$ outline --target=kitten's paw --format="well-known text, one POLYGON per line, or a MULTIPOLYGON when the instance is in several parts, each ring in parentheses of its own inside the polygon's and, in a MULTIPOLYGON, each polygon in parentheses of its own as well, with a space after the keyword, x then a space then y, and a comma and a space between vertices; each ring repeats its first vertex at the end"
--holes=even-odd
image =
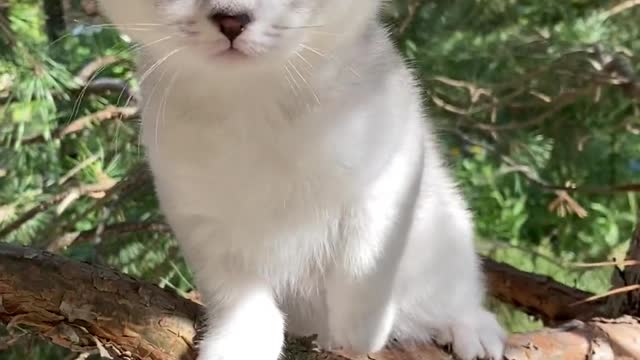
POLYGON ((199 345, 199 351, 198 360, 278 360, 281 354, 283 339, 283 333, 265 333, 259 338, 248 336, 246 337, 241 334, 212 335, 207 335, 199 345))
POLYGON ((226 289, 226 296, 225 301, 218 301, 217 306, 213 307, 210 316, 210 327, 199 344, 199 360, 279 360, 284 340, 284 318, 277 306, 268 287, 252 286, 243 288, 226 289))
POLYGON ((483 309, 470 316, 462 316, 459 320, 448 327, 437 332, 435 336, 438 343, 452 343, 454 353, 462 360, 484 359, 499 360, 503 358, 504 349, 506 338, 506 334, 495 318, 495 316, 483 309))
POLYGON ((329 326, 330 336, 319 336, 318 341, 319 345, 323 348, 332 349, 343 349, 362 354, 371 353, 380 350, 386 343, 392 328, 395 313, 393 306, 390 305, 383 309, 377 309, 372 313, 364 313, 355 308, 347 314, 342 314, 338 317, 335 313, 331 318, 329 326))

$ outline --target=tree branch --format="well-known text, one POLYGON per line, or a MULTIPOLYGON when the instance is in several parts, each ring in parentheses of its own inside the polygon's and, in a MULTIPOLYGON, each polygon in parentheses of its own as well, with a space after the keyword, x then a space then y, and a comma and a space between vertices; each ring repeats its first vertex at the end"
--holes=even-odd
POLYGON ((407 7, 407 13, 403 20, 400 23, 397 28, 396 34, 396 38, 400 39, 404 36, 413 23, 420 10, 421 6, 424 5, 424 0, 409 0, 407 7))
POLYGON ((171 230, 168 224, 151 222, 144 222, 140 223, 119 223, 107 225, 103 227, 99 227, 89 230, 78 232, 73 232, 67 233, 59 237, 47 245, 47 251, 55 253, 74 244, 85 243, 90 241, 97 236, 106 237, 132 234, 133 233, 143 233, 148 234, 152 233, 167 234, 171 234, 171 230))
MULTIPOLYGON (((115 107, 111 106, 103 110, 77 119, 70 123, 55 130, 52 135, 53 138, 59 140, 65 137, 65 136, 79 132, 97 123, 101 123, 112 120, 119 120, 124 121, 136 118, 139 115, 137 107, 115 107)), ((46 142, 44 135, 39 135, 25 139, 21 143, 21 145, 27 145, 38 144, 46 142)))
POLYGON ((640 0, 626 0, 616 5, 602 14, 604 18, 609 18, 637 6, 640 6, 640 0))
POLYGON ((573 305, 594 295, 593 294, 561 284, 549 277, 521 271, 509 265, 496 262, 488 258, 484 258, 484 269, 490 294, 502 302, 510 304, 527 313, 541 318, 545 324, 555 324, 575 319, 586 320, 596 316, 605 316, 603 308, 605 301, 601 300, 573 305))
MULTIPOLYGON (((10 328, 24 326, 55 343, 76 351, 87 352, 98 348, 102 354, 126 359, 183 360, 195 359, 197 350, 194 344, 202 325, 203 307, 172 292, 139 281, 110 269, 78 262, 48 253, 26 248, 0 244, 0 320, 10 328)), ((640 319, 624 317, 617 320, 595 319, 585 323, 577 321, 559 329, 514 335, 510 338, 507 358, 511 360, 560 358, 567 359, 585 359, 590 354, 602 355, 599 359, 639 358, 640 345, 635 339, 640 338, 640 319)), ((315 349, 310 339, 290 339, 286 349, 286 359, 323 360, 350 360, 451 359, 448 354, 436 346, 403 347, 394 342, 386 350, 374 355, 357 356, 343 352, 325 352, 315 349)), ((488 264, 489 282, 494 287, 502 273, 507 275, 501 281, 517 293, 511 297, 524 296, 540 283, 533 283, 514 285, 517 281, 536 279, 536 275, 521 273, 519 278, 512 274, 515 269, 498 264, 488 264)), ((567 291, 563 285, 555 284, 549 279, 537 278, 546 282, 547 296, 546 302, 558 301, 557 295, 567 291)), ((575 290, 559 300, 583 295, 581 291, 575 290)), ((508 290, 503 289, 492 292, 501 295, 508 290)))
POLYGON ((66 190, 34 206, 21 215, 15 220, 4 227, 0 228, 0 239, 4 238, 41 213, 63 202, 72 200, 93 193, 101 193, 111 189, 117 184, 114 180, 107 178, 98 183, 89 185, 80 185, 66 190))

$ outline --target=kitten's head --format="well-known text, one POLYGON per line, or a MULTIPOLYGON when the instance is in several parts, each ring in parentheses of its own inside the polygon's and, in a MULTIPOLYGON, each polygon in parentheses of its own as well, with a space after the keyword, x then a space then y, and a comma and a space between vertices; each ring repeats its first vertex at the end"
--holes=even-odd
POLYGON ((323 56, 322 51, 349 37, 375 16, 381 0, 102 0, 101 4, 104 12, 118 28, 158 56, 169 55, 174 50, 204 63, 279 64, 297 56, 300 51, 310 52, 318 56, 323 56))

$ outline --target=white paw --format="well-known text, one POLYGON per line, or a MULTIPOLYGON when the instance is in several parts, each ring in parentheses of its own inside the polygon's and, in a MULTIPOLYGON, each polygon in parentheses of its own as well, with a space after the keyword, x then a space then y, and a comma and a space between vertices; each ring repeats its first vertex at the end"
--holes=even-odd
POLYGON ((470 316, 460 316, 459 320, 444 329, 440 329, 436 335, 436 342, 443 344, 452 343, 454 352, 458 358, 463 360, 484 359, 501 360, 503 357, 506 338, 506 334, 495 318, 493 314, 483 309, 470 316))
POLYGON ((330 316, 329 327, 330 336, 320 336, 318 342, 321 347, 331 349, 343 349, 360 354, 363 354, 375 352, 383 348, 387 341, 392 328, 395 315, 393 306, 390 305, 382 309, 376 309, 375 313, 365 313, 360 311, 355 305, 350 313, 338 314, 335 313, 330 316))
POLYGON ((210 327, 199 344, 199 360, 279 360, 284 340, 284 318, 274 302, 269 289, 265 287, 254 287, 241 292, 227 292, 227 301, 213 310, 209 317, 210 321, 210 327))
POLYGON ((252 336, 247 336, 247 333, 239 333, 220 336, 212 334, 205 337, 199 345, 199 351, 198 360, 279 360, 281 353, 281 349, 283 341, 283 333, 262 334, 262 337, 257 338, 252 336))

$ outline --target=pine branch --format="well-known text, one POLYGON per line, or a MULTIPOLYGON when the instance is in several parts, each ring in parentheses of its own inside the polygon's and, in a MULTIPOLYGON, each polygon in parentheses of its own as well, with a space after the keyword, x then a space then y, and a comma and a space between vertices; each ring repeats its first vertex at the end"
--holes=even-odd
MULTIPOLYGON (((124 121, 137 118, 139 114, 137 108, 133 107, 122 107, 122 108, 110 106, 103 110, 77 119, 69 124, 61 127, 53 131, 53 139, 59 140, 71 134, 77 133, 93 125, 115 120, 124 121)), ((21 143, 21 145, 30 145, 43 143, 48 140, 43 135, 37 135, 33 137, 24 139, 21 143)))
POLYGON ((34 218, 38 215, 63 202, 66 201, 91 194, 104 192, 109 190, 115 186, 116 182, 108 178, 98 183, 89 185, 81 185, 67 189, 34 206, 22 214, 15 220, 0 229, 0 240, 3 239, 19 228, 24 224, 34 218))
POLYGON ((53 241, 47 246, 47 251, 55 253, 74 244, 79 244, 88 242, 97 236, 104 237, 111 237, 127 235, 137 233, 152 234, 150 233, 171 234, 171 229, 167 224, 151 222, 133 223, 128 223, 120 223, 107 225, 103 227, 98 227, 90 230, 79 232, 72 232, 64 234, 53 241))

